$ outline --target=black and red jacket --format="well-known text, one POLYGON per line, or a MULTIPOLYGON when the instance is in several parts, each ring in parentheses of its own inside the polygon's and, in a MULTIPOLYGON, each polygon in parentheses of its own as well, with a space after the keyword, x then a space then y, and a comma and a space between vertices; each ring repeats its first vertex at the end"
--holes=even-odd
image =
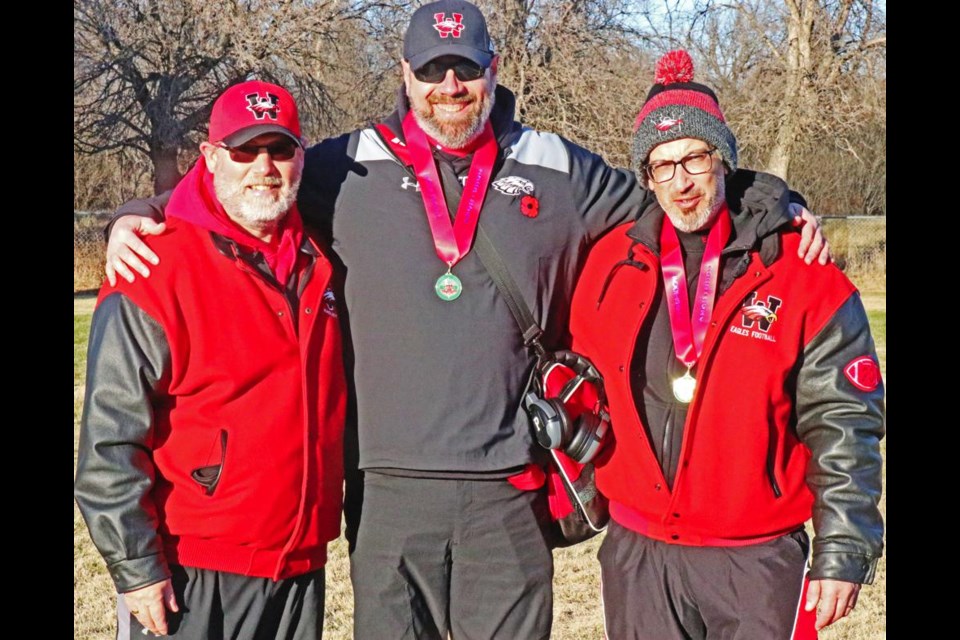
POLYGON ((181 219, 169 218, 165 234, 150 239, 152 247, 164 258, 147 277, 102 288, 93 318, 89 342, 87 384, 75 492, 78 505, 120 593, 167 578, 170 563, 279 580, 324 567, 327 542, 340 535, 343 482, 342 447, 346 390, 332 266, 320 247, 306 236, 300 245, 292 289, 280 286, 251 251, 228 238, 181 219))
POLYGON ((855 287, 836 266, 807 266, 796 256, 800 234, 791 233, 783 199, 769 201, 773 177, 758 175, 742 200, 730 206, 735 231, 723 253, 721 287, 696 371, 697 388, 687 413, 676 476, 671 491, 646 435, 631 387, 631 362, 642 327, 652 319, 651 302, 663 283, 659 265, 659 234, 664 214, 656 204, 637 222, 618 227, 593 246, 576 288, 571 315, 572 349, 588 356, 603 374, 616 443, 595 472, 599 489, 611 499, 611 516, 624 526, 652 538, 674 544, 712 546, 751 544, 795 530, 812 517, 815 530, 812 576, 870 583, 882 548, 883 524, 877 507, 882 485, 879 441, 884 433, 883 389, 867 318, 855 287), (744 310, 759 304, 770 312, 763 318, 744 310))

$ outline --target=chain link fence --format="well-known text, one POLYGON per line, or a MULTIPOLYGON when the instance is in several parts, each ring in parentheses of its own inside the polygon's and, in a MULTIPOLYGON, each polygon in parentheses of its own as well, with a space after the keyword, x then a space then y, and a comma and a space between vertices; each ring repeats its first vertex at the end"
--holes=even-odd
MULTIPOLYGON (((837 263, 861 290, 872 292, 885 292, 886 260, 886 216, 821 217, 822 227, 829 240, 831 251, 837 263)), ((111 212, 75 212, 74 273, 74 293, 98 289, 104 277, 104 245, 102 232, 110 217, 111 212)))
POLYGON ((74 293, 97 291, 104 280, 105 247, 103 231, 113 212, 94 212, 74 211, 74 293))
POLYGON ((886 270, 886 216, 845 216, 843 217, 820 217, 823 232, 827 237, 835 262, 862 292, 885 292, 886 270))

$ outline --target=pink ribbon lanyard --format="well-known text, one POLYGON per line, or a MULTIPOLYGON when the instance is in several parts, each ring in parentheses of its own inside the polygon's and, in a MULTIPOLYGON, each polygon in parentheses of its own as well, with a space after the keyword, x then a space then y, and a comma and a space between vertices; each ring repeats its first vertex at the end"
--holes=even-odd
POLYGON ((719 278, 718 270, 720 255, 728 240, 731 232, 731 224, 728 211, 725 206, 718 216, 709 233, 698 277, 694 313, 690 313, 688 291, 683 258, 678 237, 670 219, 665 214, 660 238, 662 258, 661 264, 673 340, 677 357, 689 370, 696 364, 702 351, 704 340, 713 310, 719 278))
POLYGON ((416 123, 411 111, 403 120, 403 130, 409 154, 420 189, 437 254, 448 267, 452 267, 464 257, 472 246, 480 212, 491 176, 498 150, 490 122, 485 123, 468 175, 462 198, 458 207, 455 220, 451 222, 436 165, 425 134, 416 123))

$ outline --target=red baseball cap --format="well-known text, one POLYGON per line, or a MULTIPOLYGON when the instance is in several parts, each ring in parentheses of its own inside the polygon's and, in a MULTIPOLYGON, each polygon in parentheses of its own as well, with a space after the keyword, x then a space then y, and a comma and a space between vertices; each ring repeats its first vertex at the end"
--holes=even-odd
POLYGON ((231 86, 218 97, 213 106, 210 118, 208 141, 213 142, 222 142, 229 146, 238 146, 261 134, 274 132, 283 134, 289 137, 302 147, 301 132, 296 103, 288 91, 278 85, 258 80, 251 80, 231 86))

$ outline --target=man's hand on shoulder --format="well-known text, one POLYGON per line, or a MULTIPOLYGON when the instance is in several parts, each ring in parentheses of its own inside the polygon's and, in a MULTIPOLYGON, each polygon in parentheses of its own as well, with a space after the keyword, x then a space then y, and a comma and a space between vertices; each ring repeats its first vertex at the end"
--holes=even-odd
POLYGON ((832 261, 829 249, 829 243, 824 235, 818 218, 803 206, 798 203, 790 203, 790 211, 794 216, 794 226, 800 227, 801 239, 798 252, 798 256, 804 260, 807 265, 812 264, 815 258, 821 265, 825 265, 832 261))
POLYGON ((812 579, 809 584, 805 606, 805 610, 809 612, 816 609, 817 613, 815 628, 818 631, 848 615, 852 612, 856 604, 861 587, 860 584, 846 581, 830 579, 812 579))
POLYGON ((135 279, 134 271, 145 277, 149 277, 150 271, 146 263, 154 265, 159 264, 159 258, 140 237, 147 235, 158 235, 165 230, 165 223, 155 221, 147 217, 132 215, 124 215, 115 220, 112 226, 106 252, 105 272, 111 286, 116 286, 118 274, 131 284, 135 279))

